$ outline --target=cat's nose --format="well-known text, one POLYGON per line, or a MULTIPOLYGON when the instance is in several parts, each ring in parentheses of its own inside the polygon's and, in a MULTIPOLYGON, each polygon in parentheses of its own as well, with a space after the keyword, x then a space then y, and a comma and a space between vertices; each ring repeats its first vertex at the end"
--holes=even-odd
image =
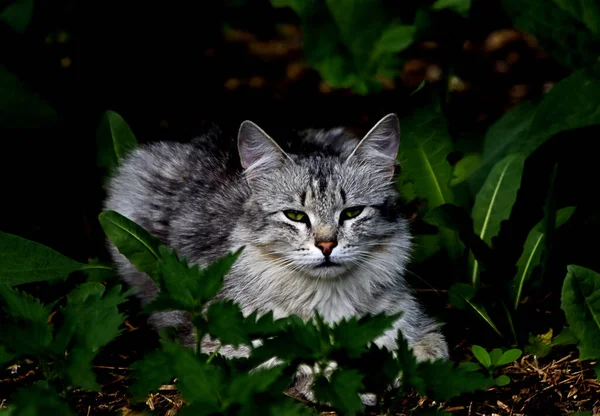
POLYGON ((333 248, 337 246, 337 242, 335 241, 320 241, 315 244, 322 252, 324 256, 328 256, 332 253, 333 248))

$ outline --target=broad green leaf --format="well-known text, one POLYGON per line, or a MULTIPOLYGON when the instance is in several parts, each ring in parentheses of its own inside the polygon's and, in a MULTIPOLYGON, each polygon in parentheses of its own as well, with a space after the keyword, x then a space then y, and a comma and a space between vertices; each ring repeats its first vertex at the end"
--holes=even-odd
POLYGON ((525 347, 525 353, 531 354, 539 358, 546 356, 551 350, 552 346, 552 339, 553 331, 551 327, 547 333, 543 334, 534 335, 530 333, 528 337, 528 343, 525 347))
POLYGON ((492 366, 496 366, 499 360, 502 355, 502 351, 500 348, 496 348, 489 352, 489 353, 491 364, 492 366))
POLYGON ((460 362, 460 366, 464 371, 475 372, 473 371, 478 371, 482 369, 482 367, 479 363, 473 362, 462 362, 461 364, 460 362))
POLYGON ((87 263, 82 265, 80 270, 84 272, 88 277, 88 281, 93 282, 102 282, 106 280, 119 278, 116 271, 110 263, 102 262, 96 258, 91 260, 87 263))
POLYGON ((455 186, 463 182, 469 178, 472 173, 478 169, 482 162, 482 156, 477 153, 470 153, 461 158, 453 167, 453 178, 450 182, 450 186, 455 186))
POLYGON ((133 221, 114 211, 108 210, 99 214, 99 221, 105 233, 121 254, 125 256, 139 271, 147 273, 151 277, 156 279, 159 255, 159 250, 160 240, 149 233, 133 221))
MULTIPOLYGON (((530 278, 535 267, 540 264, 542 257, 542 252, 545 246, 544 242, 546 235, 546 230, 542 221, 532 228, 526 240, 522 254, 517 263, 517 273, 510 284, 514 291, 513 296, 513 309, 518 309, 521 298, 524 285, 530 278)), ((571 217, 575 210, 575 207, 567 207, 557 211, 556 215, 555 228, 559 228, 571 217)))
POLYGON ((472 351, 474 355, 481 364, 486 368, 490 368, 492 364, 490 355, 489 354, 485 349, 480 346, 476 345, 472 345, 472 351))
POLYGON ((418 371, 425 381, 425 391, 419 393, 433 400, 445 401, 458 396, 464 393, 470 393, 486 389, 491 385, 491 380, 482 373, 470 371, 469 369, 461 366, 455 366, 452 361, 437 360, 435 361, 426 361, 419 363, 418 371))
POLYGON ((10 72, 2 65, 0 65, 0 91, 2 91, 0 98, 0 127, 4 129, 18 128, 53 128, 58 126, 59 119, 56 110, 49 105, 46 101, 24 83, 14 74, 10 72))
POLYGON ((597 35, 600 35, 600 3, 594 0, 553 0, 554 3, 563 10, 570 14, 572 17, 586 25, 590 31, 597 35))
POLYGON ((465 17, 467 17, 471 6, 471 0, 438 0, 431 6, 433 10, 440 10, 447 9, 452 10, 465 17))
POLYGON ((326 403, 330 403, 343 414, 354 415, 363 411, 363 406, 360 398, 358 394, 360 390, 364 388, 362 380, 363 376, 355 370, 349 370, 338 368, 331 374, 329 383, 325 377, 321 377, 316 380, 313 388, 316 396, 319 400, 326 403))
POLYGON ((376 77, 381 74, 387 77, 397 74, 401 66, 396 53, 405 49, 412 43, 415 31, 413 27, 391 17, 386 11, 381 0, 327 0, 323 1, 313 0, 270 0, 273 7, 289 7, 300 17, 304 40, 304 53, 311 66, 318 70, 324 80, 333 87, 350 88, 356 93, 363 94, 380 90, 383 85, 376 77), (358 26, 363 29, 357 31, 358 26))
POLYGON ((495 380, 495 385, 498 386, 504 386, 508 385, 511 381, 510 377, 509 377, 506 375, 499 375, 495 380))
POLYGON ((571 330, 578 339, 577 345, 580 353, 580 360, 600 358, 600 274, 590 269, 574 265, 567 266, 568 272, 563 284, 561 305, 571 330))
POLYGON ((560 333, 552 340, 552 346, 561 345, 572 345, 577 344, 578 340, 577 336, 574 333, 570 327, 564 327, 560 333))
POLYGON ((39 243, 0 231, 0 284, 5 284, 11 286, 40 281, 53 281, 66 279, 70 273, 81 269, 83 264, 71 259, 52 249, 39 243))
POLYGON ((462 283, 455 283, 450 288, 448 292, 449 300, 451 304, 459 309, 469 309, 486 322, 498 335, 502 336, 502 334, 491 319, 488 314, 484 306, 483 306, 474 300, 476 289, 470 285, 462 283))
POLYGON ((14 30, 19 33, 24 33, 27 28, 28 27, 32 17, 34 4, 34 0, 16 0, 0 11, 0 19, 10 26, 14 30))
MULTIPOLYGON (((580 0, 565 0, 557 1, 535 0, 503 0, 502 5, 512 19, 515 27, 529 34, 533 35, 544 50, 561 64, 570 69, 577 69, 594 62, 600 50, 599 38, 590 29, 572 10, 580 0), (569 8, 564 7, 568 2, 572 4, 569 8)), ((587 8, 584 12, 589 13, 589 21, 596 30, 598 16, 593 16, 598 10, 597 4, 593 9, 587 8)), ((589 0, 591 4, 595 0, 589 0)))
POLYGON ((355 358, 367 351, 367 344, 374 341, 377 338, 393 327, 394 323, 402 314, 386 315, 382 313, 375 315, 368 315, 364 316, 359 319, 355 317, 343 320, 334 326, 333 331, 335 345, 345 350, 349 357, 355 358))
POLYGON ((98 164, 110 171, 118 165, 119 161, 125 157, 127 153, 138 146, 138 142, 126 121, 118 113, 109 110, 104 113, 98 126, 96 134, 98 164))
POLYGON ((34 383, 30 386, 19 388, 9 402, 10 416, 43 416, 50 415, 73 416, 76 415, 69 406, 57 393, 53 388, 49 387, 48 383, 44 381, 34 383))
POLYGON ((502 366, 512 362, 516 360, 522 355, 522 351, 519 349, 511 349, 504 352, 496 364, 498 366, 502 366))
POLYGON ((0 331, 0 344, 3 344, 11 350, 23 354, 41 354, 47 349, 52 340, 52 326, 49 322, 50 313, 49 308, 45 307, 39 300, 30 295, 25 292, 19 291, 6 285, 0 285, 0 304, 11 320, 2 324, 2 331, 0 331))
MULTIPOLYGON (((474 229, 475 233, 490 246, 493 238, 500 230, 501 222, 508 219, 516 199, 522 176, 525 157, 519 153, 507 156, 495 165, 475 198, 472 214, 474 229)), ((479 265, 478 260, 471 258, 470 278, 473 286, 477 286, 479 279, 479 265)))
POLYGON ((219 300, 210 304, 206 313, 206 317, 208 324, 208 330, 211 336, 218 338, 221 343, 225 345, 233 345, 235 348, 242 344, 250 344, 250 339, 244 329, 244 319, 239 306, 232 301, 219 300))

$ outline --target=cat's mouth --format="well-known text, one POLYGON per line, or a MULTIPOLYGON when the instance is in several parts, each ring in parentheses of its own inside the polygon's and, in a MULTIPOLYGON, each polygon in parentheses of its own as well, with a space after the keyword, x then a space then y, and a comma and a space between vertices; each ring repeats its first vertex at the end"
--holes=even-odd
POLYGON ((332 262, 331 260, 327 259, 325 259, 325 260, 316 266, 314 267, 317 268, 324 268, 337 267, 341 267, 342 265, 338 263, 332 262))

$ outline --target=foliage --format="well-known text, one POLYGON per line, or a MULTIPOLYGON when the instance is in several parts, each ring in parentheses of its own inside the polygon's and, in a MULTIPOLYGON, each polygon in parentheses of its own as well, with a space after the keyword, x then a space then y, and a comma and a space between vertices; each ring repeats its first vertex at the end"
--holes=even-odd
MULTIPOLYGON (((490 376, 492 376, 495 370, 499 367, 504 366, 518 359, 522 355, 522 351, 518 349, 510 349, 506 351, 503 351, 499 348, 495 348, 489 353, 482 347, 478 345, 472 345, 472 351, 475 357, 490 376)), ((495 378, 494 381, 497 386, 503 386, 510 383, 510 378, 506 375, 502 374, 495 378)), ((469 362, 461 364, 470 369, 475 369, 475 363, 469 362)))

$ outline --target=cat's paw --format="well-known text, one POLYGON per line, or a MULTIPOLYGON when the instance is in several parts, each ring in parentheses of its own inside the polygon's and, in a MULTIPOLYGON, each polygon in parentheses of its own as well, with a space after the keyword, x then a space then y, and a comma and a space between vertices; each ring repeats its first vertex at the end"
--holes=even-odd
POLYGON ((418 342, 413 345, 412 349, 416 359, 418 362, 427 361, 433 361, 439 359, 447 360, 449 357, 448 347, 445 339, 443 335, 439 333, 430 333, 421 338, 418 342))

